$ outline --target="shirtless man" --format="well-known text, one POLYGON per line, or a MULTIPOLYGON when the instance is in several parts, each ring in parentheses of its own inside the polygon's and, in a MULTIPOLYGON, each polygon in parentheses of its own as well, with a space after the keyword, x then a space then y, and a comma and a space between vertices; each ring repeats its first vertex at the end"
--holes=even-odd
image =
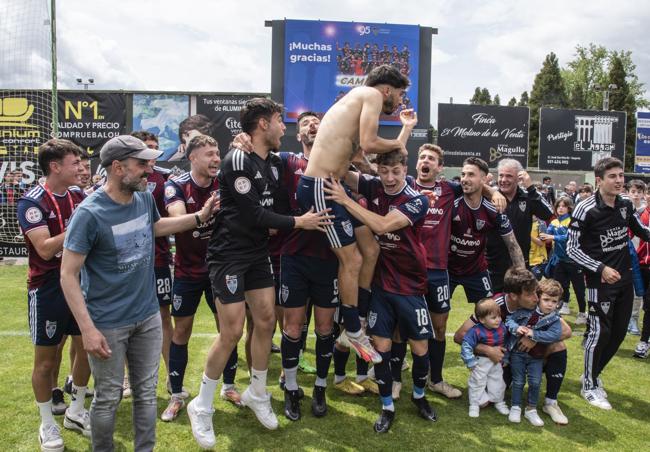
POLYGON ((358 303, 359 277, 363 259, 355 240, 352 218, 345 208, 334 202, 325 199, 324 180, 333 176, 341 178, 346 175, 352 158, 360 147, 367 153, 387 153, 397 148, 406 153, 406 143, 411 131, 417 122, 417 115, 411 110, 402 110, 400 116, 404 125, 397 139, 384 139, 377 136, 380 114, 392 114, 401 103, 410 81, 395 68, 383 65, 372 70, 368 75, 364 86, 355 88, 330 108, 323 118, 313 146, 308 164, 298 186, 297 197, 302 208, 308 210, 312 207, 323 209, 326 205, 336 217, 332 225, 326 227, 328 241, 339 262, 338 276, 342 316, 345 330, 341 335, 342 345, 350 345, 360 357, 367 361, 380 362, 382 357, 373 349, 361 328, 358 303))

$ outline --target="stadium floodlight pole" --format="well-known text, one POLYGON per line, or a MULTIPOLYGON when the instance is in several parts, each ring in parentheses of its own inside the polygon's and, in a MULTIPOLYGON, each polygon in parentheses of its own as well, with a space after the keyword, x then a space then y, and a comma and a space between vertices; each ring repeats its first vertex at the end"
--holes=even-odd
POLYGON ((50 23, 51 27, 51 61, 52 83, 52 98, 51 102, 52 106, 52 133, 55 138, 58 134, 58 102, 57 79, 57 65, 56 42, 56 0, 51 0, 51 19, 50 23))

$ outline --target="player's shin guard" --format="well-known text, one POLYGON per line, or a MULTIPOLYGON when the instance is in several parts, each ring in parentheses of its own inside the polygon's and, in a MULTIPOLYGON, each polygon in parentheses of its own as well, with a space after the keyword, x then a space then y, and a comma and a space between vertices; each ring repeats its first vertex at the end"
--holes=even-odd
POLYGON ((282 334, 281 346, 282 364, 285 376, 285 388, 290 391, 298 390, 297 377, 297 369, 299 360, 299 356, 301 348, 301 338, 293 338, 289 336, 283 331, 282 334))
POLYGON ((170 346, 169 361, 169 378, 173 394, 180 394, 182 391, 184 376, 188 361, 188 344, 184 344, 180 345, 175 343, 172 341, 170 346))
POLYGON ((398 342, 393 342, 391 351, 390 360, 391 373, 393 381, 400 382, 402 381, 402 367, 406 353, 407 347, 407 342, 396 343, 398 342))
POLYGON ((556 400, 563 381, 567 366, 567 350, 563 350, 550 354, 547 358, 545 369, 545 373, 547 382, 546 391, 546 399, 556 400))
POLYGON ((341 303, 340 310, 343 318, 344 326, 347 332, 355 334, 360 333, 361 327, 359 316, 359 311, 357 306, 353 306, 342 304, 341 303))
POLYGON ((358 292, 358 307, 359 317, 366 318, 367 316, 370 302, 371 294, 370 290, 359 287, 358 292))
POLYGON ((238 354, 236 346, 232 352, 227 362, 223 372, 223 381, 224 385, 234 385, 236 372, 238 366, 237 361, 238 363, 238 354))
POLYGON ((425 389, 428 371, 429 371, 429 360, 427 354, 419 356, 412 352, 413 365, 412 368, 413 392, 414 399, 424 396, 425 389))
POLYGON ((446 345, 446 343, 444 336, 440 341, 436 339, 429 339, 428 344, 428 350, 430 365, 430 379, 433 384, 443 381, 442 374, 442 368, 443 368, 446 345))
POLYGON ((392 385, 393 381, 390 369, 390 352, 379 352, 382 358, 382 362, 374 365, 376 381, 379 387, 380 395, 383 401, 390 399, 392 404, 392 385))
MULTIPOLYGON (((367 377, 368 373, 369 365, 369 363, 365 361, 358 356, 356 356, 356 375, 362 379, 366 379, 363 377, 367 377)), ((360 380, 359 378, 357 379, 360 380)))
POLYGON ((326 380, 333 354, 334 344, 334 337, 332 333, 322 335, 317 332, 316 337, 315 351, 316 355, 316 368, 317 380, 326 380))
POLYGON ((336 345, 334 348, 333 355, 334 367, 335 379, 338 378, 343 379, 346 374, 346 367, 348 359, 350 354, 349 350, 347 351, 341 351, 336 345))

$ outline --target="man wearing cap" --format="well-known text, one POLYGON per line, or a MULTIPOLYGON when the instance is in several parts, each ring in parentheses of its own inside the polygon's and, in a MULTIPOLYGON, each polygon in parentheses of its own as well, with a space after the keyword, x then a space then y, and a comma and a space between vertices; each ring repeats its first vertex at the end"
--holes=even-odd
POLYGON ((211 196, 199 212, 172 218, 161 218, 151 194, 147 190, 147 177, 153 170, 153 163, 163 152, 148 148, 140 139, 123 135, 110 139, 100 151, 101 164, 107 171, 106 183, 80 204, 69 225, 64 245, 61 272, 61 284, 69 306, 79 326, 95 382, 95 397, 91 406, 92 449, 96 451, 114 450, 113 437, 116 411, 121 397, 125 358, 129 360, 129 375, 133 398, 133 422, 135 433, 135 450, 153 450, 155 443, 155 423, 157 415, 156 388, 162 338, 161 325, 155 289, 154 262, 154 238, 187 230, 207 221, 218 207, 216 198, 211 196))

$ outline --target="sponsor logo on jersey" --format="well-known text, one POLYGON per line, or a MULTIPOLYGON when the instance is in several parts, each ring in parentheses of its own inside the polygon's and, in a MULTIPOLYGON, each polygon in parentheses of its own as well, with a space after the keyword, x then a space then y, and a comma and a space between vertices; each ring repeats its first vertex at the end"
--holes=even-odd
POLYGON ((461 221, 460 216, 457 214, 453 219, 453 221, 461 221))
POLYGON ((46 320, 46 323, 45 328, 46 334, 49 339, 53 338, 56 332, 57 325, 57 321, 52 321, 46 320))
POLYGON ((190 196, 186 203, 189 204, 194 204, 195 202, 195 201, 192 196, 190 196))
POLYGON ((249 179, 245 177, 242 176, 237 178, 234 183, 234 187, 237 192, 241 194, 246 194, 250 191, 251 187, 251 183, 249 179))
POLYGON ((426 327, 422 327, 422 328, 419 333, 420 334, 427 334, 428 332, 427 328, 426 327))
POLYGON ((226 275, 225 279, 226 281, 226 285, 228 289, 233 295, 236 293, 238 286, 238 282, 237 275, 226 275))
POLYGON ((297 175, 303 175, 303 172, 301 168, 298 168, 295 172, 294 170, 294 174, 297 175))
POLYGON ((442 193, 442 190, 440 186, 435 186, 433 190, 436 195, 436 196, 440 197, 442 193))
POLYGON ((414 199, 405 204, 406 209, 410 212, 414 214, 416 214, 421 210, 422 204, 422 200, 420 199, 414 199))
POLYGON ((54 211, 50 211, 49 218, 50 219, 56 219, 56 215, 55 215, 54 211))
POLYGON ((43 217, 42 213, 40 209, 36 207, 29 207, 25 212, 25 218, 28 222, 33 224, 37 223, 41 221, 43 217))
POLYGON ((176 192, 175 188, 172 186, 167 186, 164 193, 165 197, 169 199, 169 198, 173 198, 175 196, 176 192))

